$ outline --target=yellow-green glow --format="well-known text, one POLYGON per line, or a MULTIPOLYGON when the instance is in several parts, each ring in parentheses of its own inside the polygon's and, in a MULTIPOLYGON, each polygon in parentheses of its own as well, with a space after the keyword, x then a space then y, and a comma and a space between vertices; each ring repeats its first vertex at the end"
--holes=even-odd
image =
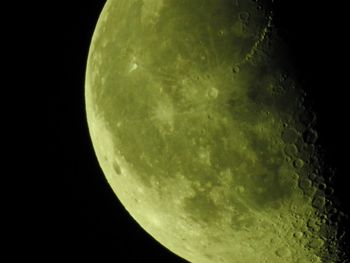
POLYGON ((324 189, 319 188, 322 178, 318 155, 314 145, 318 134, 313 130, 314 116, 304 108, 302 87, 295 81, 293 68, 288 61, 284 45, 275 32, 272 15, 266 7, 258 8, 258 3, 250 0, 109 0, 100 16, 91 45, 86 76, 86 107, 90 132, 98 160, 111 187, 134 219, 151 235, 170 250, 191 262, 200 263, 277 263, 336 262, 338 249, 335 237, 337 229, 327 220, 330 214, 324 189), (311 134, 305 139, 304 133, 311 134))

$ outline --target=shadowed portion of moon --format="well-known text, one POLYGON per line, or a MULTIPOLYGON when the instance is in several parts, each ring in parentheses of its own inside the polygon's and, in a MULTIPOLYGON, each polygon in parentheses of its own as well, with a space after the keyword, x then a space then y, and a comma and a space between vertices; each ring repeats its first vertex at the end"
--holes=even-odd
POLYGON ((296 80, 286 47, 275 31, 272 14, 266 4, 253 1, 203 0, 190 1, 168 0, 109 0, 106 5, 98 23, 90 49, 86 82, 86 106, 90 132, 96 153, 102 168, 111 186, 125 207, 140 225, 163 245, 191 262, 316 262, 336 262, 340 256, 337 240, 337 227, 330 219, 332 206, 326 192, 327 186, 321 187, 323 168, 316 143, 318 134, 313 128, 316 117, 304 105, 304 92, 296 80))

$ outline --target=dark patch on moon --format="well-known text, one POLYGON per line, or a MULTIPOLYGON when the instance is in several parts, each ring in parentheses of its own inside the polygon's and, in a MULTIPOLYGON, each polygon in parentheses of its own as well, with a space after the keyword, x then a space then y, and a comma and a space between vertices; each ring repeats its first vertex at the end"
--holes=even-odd
POLYGON ((113 164, 114 171, 119 175, 121 175, 121 169, 117 161, 114 161, 113 164))

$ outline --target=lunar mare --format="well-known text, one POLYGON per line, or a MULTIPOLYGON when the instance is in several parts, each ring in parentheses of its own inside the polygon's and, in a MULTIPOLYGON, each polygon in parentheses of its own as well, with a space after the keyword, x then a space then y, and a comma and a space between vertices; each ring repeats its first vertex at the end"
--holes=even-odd
POLYGON ((197 0, 108 0, 98 22, 90 48, 86 76, 86 109, 90 133, 97 157, 109 184, 129 213, 146 231, 167 248, 190 262, 208 263, 217 262, 247 263, 288 262, 338 262, 343 255, 339 245, 339 230, 335 218, 342 216, 331 203, 330 187, 324 176, 322 160, 316 142, 318 133, 314 130, 315 116, 303 103, 305 95, 295 76, 285 44, 279 38, 273 25, 273 17, 267 1, 197 0))

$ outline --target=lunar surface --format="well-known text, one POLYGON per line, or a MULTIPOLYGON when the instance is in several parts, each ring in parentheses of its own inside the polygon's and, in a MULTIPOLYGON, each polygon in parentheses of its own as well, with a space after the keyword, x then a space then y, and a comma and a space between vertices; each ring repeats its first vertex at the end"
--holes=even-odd
POLYGON ((270 1, 233 0, 108 0, 99 19, 90 48, 86 76, 86 109, 90 133, 97 157, 109 184, 132 217, 153 237, 170 250, 188 261, 198 263, 279 263, 342 262, 343 252, 340 246, 342 234, 337 223, 343 215, 332 202, 333 190, 329 181, 332 171, 325 170, 317 141, 318 134, 314 127, 317 116, 304 104, 305 92, 298 81, 286 47, 275 30, 270 1))

